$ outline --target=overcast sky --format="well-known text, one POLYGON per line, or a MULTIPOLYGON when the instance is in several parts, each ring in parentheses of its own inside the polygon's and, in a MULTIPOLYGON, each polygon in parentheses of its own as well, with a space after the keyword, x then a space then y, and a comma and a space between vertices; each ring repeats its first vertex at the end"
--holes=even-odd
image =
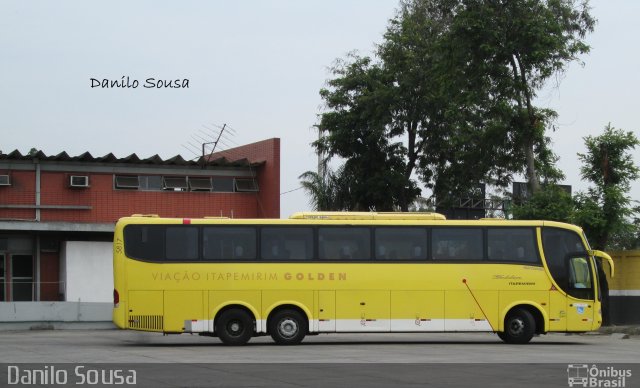
MULTIPOLYGON (((398 5, 396 0, 345 0, 179 1, 97 2, 75 1, 5 1, 0 2, 0 150, 6 153, 16 149, 26 154, 32 146, 50 155, 65 151, 73 156, 88 151, 96 157, 112 152, 120 158, 135 153, 144 158, 158 153, 163 159, 179 154, 188 159, 195 156, 188 146, 217 125, 227 124, 236 131, 226 133, 221 149, 274 137, 281 138, 281 189, 283 193, 299 187, 298 175, 316 168, 317 159, 310 144, 317 136, 313 128, 322 107, 318 92, 329 76, 328 66, 351 50, 370 55, 398 5), (91 88, 91 79, 121 80, 123 76, 139 82, 138 88, 91 88), (189 80, 189 89, 143 88, 146 79, 189 80)), ((577 152, 585 152, 582 137, 601 133, 606 123, 639 134, 637 93, 640 88, 640 55, 638 51, 640 0, 591 1, 598 24, 588 39, 593 51, 582 58, 586 66, 572 65, 559 84, 539 93, 538 105, 558 110, 557 132, 551 134, 560 165, 574 191, 588 187, 580 178, 577 152)), ((310 209, 303 189, 281 195, 281 216, 286 217, 293 212, 310 209)), ((631 197, 640 200, 640 183, 635 182, 631 197)), ((640 148, 633 153, 636 163, 640 162, 640 148)))

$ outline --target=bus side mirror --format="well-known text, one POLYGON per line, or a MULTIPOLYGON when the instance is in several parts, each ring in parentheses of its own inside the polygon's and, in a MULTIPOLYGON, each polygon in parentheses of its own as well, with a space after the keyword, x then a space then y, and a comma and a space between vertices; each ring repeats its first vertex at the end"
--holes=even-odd
POLYGON ((599 258, 603 260, 608 262, 610 269, 610 275, 613 279, 615 270, 614 269, 614 264, 613 260, 610 255, 605 252, 598 250, 594 250, 590 251, 591 255, 599 258))

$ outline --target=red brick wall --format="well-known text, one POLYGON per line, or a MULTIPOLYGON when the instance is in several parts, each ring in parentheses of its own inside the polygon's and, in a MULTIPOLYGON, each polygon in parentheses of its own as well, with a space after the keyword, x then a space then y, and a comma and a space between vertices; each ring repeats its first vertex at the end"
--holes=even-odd
MULTIPOLYGON (((30 205, 35 204, 35 171, 2 171, 3 174, 8 173, 11 178, 11 186, 0 186, 0 204, 25 205, 30 205)), ((10 219, 31 220, 35 219, 35 210, 31 209, 8 209, 0 208, 0 218, 5 219, 10 219)))
POLYGON ((211 155, 212 159, 224 157, 230 160, 237 160, 242 158, 246 158, 251 162, 265 162, 262 166, 258 168, 258 182, 260 191, 256 196, 258 211, 258 217, 271 218, 280 218, 280 138, 273 138, 262 141, 215 153, 211 155))
MULTIPOLYGON (((255 193, 165 192, 165 191, 113 190, 113 174, 55 172, 41 171, 41 205, 57 205, 90 206, 90 210, 72 209, 41 209, 41 221, 92 222, 115 222, 118 218, 136 213, 147 214, 157 214, 163 217, 184 217, 195 218, 207 216, 224 216, 238 218, 278 218, 280 211, 280 140, 274 138, 224 151, 223 155, 230 160, 246 158, 253 162, 265 161, 257 170, 259 192, 255 193), (89 175, 90 188, 70 188, 68 184, 70 175, 89 175)), ((0 188, 0 204, 35 205, 35 171, 11 171, 12 186, 0 188)), ((0 208, 0 219, 35 219, 35 209, 12 209, 0 208)))

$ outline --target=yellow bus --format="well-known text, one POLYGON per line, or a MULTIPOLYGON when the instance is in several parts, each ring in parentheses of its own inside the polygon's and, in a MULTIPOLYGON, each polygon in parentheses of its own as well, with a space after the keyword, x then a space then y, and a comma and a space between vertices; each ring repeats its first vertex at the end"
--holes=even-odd
POLYGON ((270 335, 277 344, 299 344, 306 335, 343 332, 494 332, 506 343, 528 343, 534 335, 550 332, 584 332, 598 329, 601 324, 601 300, 596 257, 607 260, 613 272, 613 262, 606 253, 591 250, 581 229, 574 225, 545 221, 514 221, 493 219, 454 221, 435 213, 398 213, 310 212, 295 214, 288 219, 231 219, 219 218, 185 219, 133 216, 120 219, 115 228, 114 243, 114 298, 113 321, 119 328, 167 333, 197 333, 207 336, 217 336, 226 345, 242 345, 255 336, 270 335))

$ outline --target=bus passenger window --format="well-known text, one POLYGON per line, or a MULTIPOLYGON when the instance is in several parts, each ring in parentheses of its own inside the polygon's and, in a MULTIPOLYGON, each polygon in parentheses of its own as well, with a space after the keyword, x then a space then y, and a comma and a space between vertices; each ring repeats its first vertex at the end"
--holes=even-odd
POLYGON ((167 260, 198 260, 198 227, 178 226, 170 226, 166 228, 166 256, 167 260))
POLYGON ((313 229, 309 227, 266 227, 261 230, 261 260, 287 261, 311 260, 313 256, 313 229))
POLYGON ((426 260, 427 252, 427 232, 426 228, 418 227, 398 227, 394 228, 388 227, 381 227, 375 229, 374 235, 376 251, 376 260, 426 260))
POLYGON ((370 232, 368 228, 352 227, 323 227, 318 229, 319 243, 319 260, 341 261, 360 260, 371 260, 370 243, 370 232))
POLYGON ((165 245, 165 227, 160 225, 127 225, 124 229, 125 254, 130 258, 154 261, 161 261, 165 260, 165 255, 164 251, 165 245))
POLYGON ((534 229, 530 228, 491 228, 487 229, 488 259, 491 261, 529 263, 538 263, 539 261, 535 245, 535 238, 534 229))
POLYGON ((222 261, 229 260, 233 261, 240 260, 255 260, 256 256, 256 232, 255 228, 247 227, 233 227, 213 226, 213 227, 203 227, 203 259, 213 261, 222 261))
POLYGON ((483 246, 482 229, 478 228, 434 228, 432 231, 432 256, 434 260, 471 261, 478 261, 483 260, 483 246))

